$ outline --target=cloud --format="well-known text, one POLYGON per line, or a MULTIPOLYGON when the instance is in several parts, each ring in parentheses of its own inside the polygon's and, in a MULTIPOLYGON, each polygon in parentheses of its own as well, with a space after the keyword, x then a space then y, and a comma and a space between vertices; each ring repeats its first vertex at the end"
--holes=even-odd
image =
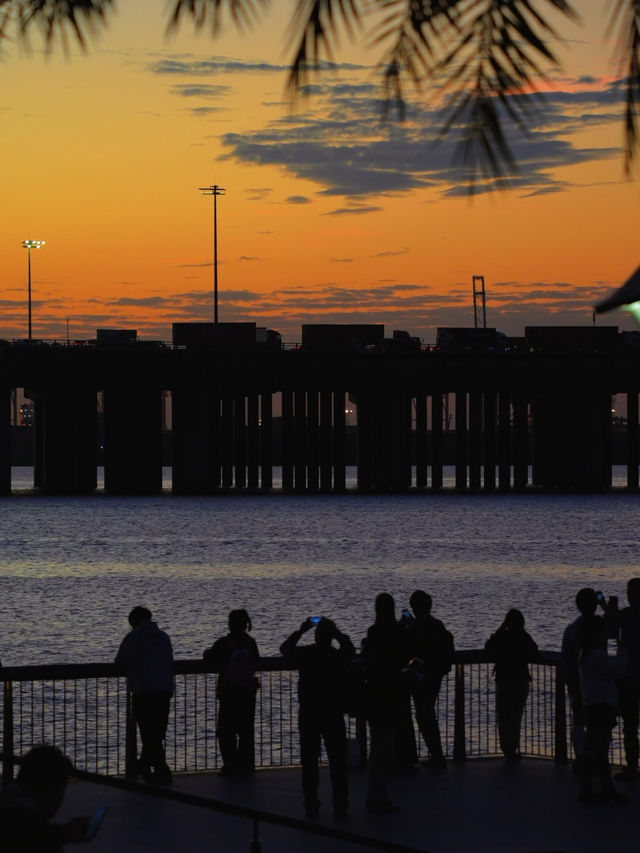
POLYGON ((243 256, 239 256, 238 260, 241 261, 259 261, 262 259, 256 256, 251 256, 241 255, 243 256))
POLYGON ((328 212, 326 215, 333 216, 340 216, 352 214, 366 214, 383 210, 381 206, 370 205, 364 206, 338 208, 328 212))
POLYGON ((289 204, 302 205, 311 203, 311 199, 305 196, 299 195, 294 195, 286 198, 285 202, 289 204))
MULTIPOLYGON (((289 72, 289 65, 277 64, 264 61, 249 61, 223 56, 214 56, 207 58, 197 58, 189 55, 185 58, 177 57, 167 57, 159 60, 149 65, 148 70, 155 75, 182 76, 201 76, 215 74, 280 74, 289 72)), ((326 72, 332 73, 343 71, 347 72, 364 70, 370 67, 351 63, 337 63, 326 61, 318 61, 311 70, 319 73, 326 72)))
MULTIPOLYGON (((446 141, 441 141, 440 132, 448 116, 443 108, 414 103, 407 104, 406 121, 381 123, 382 104, 371 83, 324 84, 312 86, 315 112, 281 116, 254 130, 223 134, 222 141, 228 158, 241 163, 278 166, 290 175, 315 183, 321 194, 355 198, 379 195, 405 193, 422 188, 436 188, 446 197, 466 196, 468 175, 462 162, 456 157, 466 129, 462 120, 453 123, 446 141)), ((611 147, 581 147, 576 135, 587 127, 604 125, 620 119, 624 97, 620 81, 601 80, 589 83, 590 89, 565 87, 562 91, 545 93, 535 127, 525 136, 509 125, 505 125, 508 143, 519 166, 519 173, 509 179, 479 179, 475 192, 487 194, 510 189, 519 190, 524 196, 564 191, 572 185, 566 177, 557 178, 558 168, 594 162, 619 156, 619 149, 611 147)), ((356 212, 346 207, 338 207, 331 214, 340 215, 356 212)))
POLYGON ((202 84, 194 85, 181 85, 173 86, 171 93, 182 97, 215 98, 219 98, 230 93, 232 87, 225 85, 202 84))

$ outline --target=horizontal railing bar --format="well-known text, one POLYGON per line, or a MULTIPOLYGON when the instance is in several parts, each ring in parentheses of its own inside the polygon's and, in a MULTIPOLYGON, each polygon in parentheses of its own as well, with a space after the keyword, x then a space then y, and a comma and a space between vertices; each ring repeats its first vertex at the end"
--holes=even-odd
MULTIPOLYGON (((102 677, 123 677, 124 673, 112 663, 81 663, 79 664, 51 664, 20 666, 12 666, 0 668, 0 681, 27 681, 76 679, 102 677)), ((174 664, 175 674, 203 674, 215 672, 200 659, 176 660, 174 664)), ((493 659, 484 649, 456 651, 455 660, 456 664, 491 663, 493 659)), ((292 669, 291 662, 279 656, 261 657, 256 671, 288 671, 292 669)), ((556 666, 560 663, 560 651, 541 651, 537 663, 556 666)))

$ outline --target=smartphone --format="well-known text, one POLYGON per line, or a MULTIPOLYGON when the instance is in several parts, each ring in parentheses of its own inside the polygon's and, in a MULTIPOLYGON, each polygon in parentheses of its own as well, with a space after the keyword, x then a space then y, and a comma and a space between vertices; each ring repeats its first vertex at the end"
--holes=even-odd
POLYGON ((91 819, 85 839, 88 841, 93 839, 96 835, 106 815, 109 806, 101 806, 96 810, 91 819))
POLYGON ((310 618, 309 616, 309 620, 312 624, 316 625, 321 621, 322 617, 318 616, 311 616, 310 618))
POLYGON ((402 617, 406 619, 407 619, 411 618, 411 614, 409 610, 405 608, 405 609, 402 610, 402 617))
POLYGON ((596 591, 596 596, 598 603, 604 607, 606 605, 606 601, 602 591, 596 591))

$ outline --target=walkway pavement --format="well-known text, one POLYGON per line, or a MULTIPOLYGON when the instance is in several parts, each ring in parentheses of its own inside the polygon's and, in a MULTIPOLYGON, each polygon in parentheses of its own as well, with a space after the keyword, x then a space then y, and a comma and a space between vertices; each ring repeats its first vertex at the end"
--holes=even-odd
MULTIPOLYGON (((551 761, 527 759, 514 766, 492 759, 470 761, 460 765, 450 763, 444 771, 419 770, 395 775, 390 789, 401 810, 389 816, 368 815, 364 809, 364 770, 351 771, 351 809, 348 819, 337 820, 332 814, 327 770, 321 771, 321 798, 325 803, 318 818, 305 823, 337 828, 438 853, 552 853, 627 853, 638 848, 640 785, 618 785, 630 795, 630 804, 587 806, 577 803, 577 781, 569 766, 555 766, 551 761)), ((188 805, 85 782, 72 781, 59 819, 92 812, 98 805, 107 804, 110 810, 97 838, 87 847, 69 847, 94 853, 174 853, 238 853, 276 853, 355 853, 373 848, 311 835, 296 829, 260 824, 261 848, 251 848, 252 821, 188 805)), ((301 819, 300 770, 260 771, 250 780, 233 780, 210 774, 176 775, 172 789, 301 819)))

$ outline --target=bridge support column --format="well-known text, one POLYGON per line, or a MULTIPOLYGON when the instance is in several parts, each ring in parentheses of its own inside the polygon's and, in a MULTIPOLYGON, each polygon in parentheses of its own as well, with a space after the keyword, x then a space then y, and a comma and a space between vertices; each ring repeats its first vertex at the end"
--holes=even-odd
POLYGON ((31 391, 35 404, 36 413, 34 434, 35 448, 34 484, 43 491, 50 494, 85 494, 94 490, 97 485, 97 391, 75 387, 51 388, 45 392, 31 391))
POLYGON ((555 389, 537 398, 534 409, 534 456, 536 463, 536 484, 548 490, 574 491, 606 490, 611 485, 611 396, 598 388, 588 388, 583 385, 564 386, 559 382, 560 391, 555 389))
POLYGON ((357 396, 358 416, 358 482, 360 490, 369 491, 403 491, 411 487, 411 398, 406 395, 386 393, 359 392, 357 396))
POLYGON ((7 495, 11 493, 11 404, 12 398, 11 389, 8 388, 4 389, 0 389, 0 495, 7 495))
POLYGON ((214 492, 220 487, 220 403, 216 395, 210 391, 204 391, 191 387, 178 387, 172 393, 173 468, 172 491, 178 494, 209 494, 214 492))
POLYGON ((637 391, 631 391, 627 393, 627 487, 630 489, 637 489, 639 485, 639 471, 638 467, 640 463, 639 426, 639 396, 637 391))
POLYGON ((484 487, 485 491, 494 491, 496 487, 496 431, 497 397, 495 391, 488 391, 484 393, 483 408, 483 451, 484 473, 484 487))
POLYGON ((105 491, 116 494, 154 494, 162 490, 162 394, 160 389, 118 385, 105 387, 104 395, 105 491))

